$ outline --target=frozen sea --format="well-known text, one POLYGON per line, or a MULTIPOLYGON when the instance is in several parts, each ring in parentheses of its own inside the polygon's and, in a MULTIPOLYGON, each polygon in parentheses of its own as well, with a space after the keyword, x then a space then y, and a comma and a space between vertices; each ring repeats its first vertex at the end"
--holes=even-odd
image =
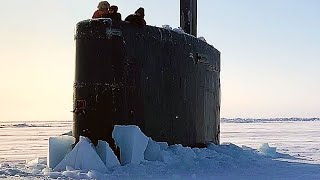
MULTIPOLYGON (((184 156, 179 159, 181 152, 177 147, 172 148, 172 157, 176 157, 175 160, 164 162, 144 162, 143 164, 134 166, 129 165, 119 168, 104 177, 107 179, 147 179, 151 178, 162 179, 271 179, 320 179, 320 119, 222 119, 221 126, 221 142, 225 142, 223 145, 215 147, 203 149, 193 149, 196 155, 192 157, 190 161, 186 162, 184 160, 189 158, 184 156), (267 143, 271 147, 276 147, 276 153, 264 154, 259 152, 259 148, 263 143, 267 143)), ((27 162, 36 158, 44 158, 47 156, 48 138, 52 136, 57 136, 69 132, 72 128, 72 121, 43 121, 29 122, 0 122, 0 178, 15 179, 45 179, 49 178, 42 173, 26 167, 27 162)), ((67 178, 62 176, 60 178, 67 178)))

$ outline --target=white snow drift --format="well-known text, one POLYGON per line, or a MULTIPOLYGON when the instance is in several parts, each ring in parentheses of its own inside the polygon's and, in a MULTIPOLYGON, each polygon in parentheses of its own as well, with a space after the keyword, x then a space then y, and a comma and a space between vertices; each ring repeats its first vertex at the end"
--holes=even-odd
MULTIPOLYGON (((116 159, 107 142, 100 141, 96 147, 91 145, 91 143, 86 137, 80 138, 80 143, 76 145, 73 149, 78 149, 77 153, 71 153, 72 137, 56 137, 64 139, 70 138, 69 143, 65 142, 59 143, 52 137, 50 142, 58 143, 56 147, 48 148, 52 150, 62 148, 58 145, 68 146, 65 156, 54 154, 48 157, 48 164, 54 163, 55 157, 59 157, 63 160, 59 163, 66 162, 58 172, 48 168, 46 159, 38 158, 27 163, 20 161, 5 161, 0 162, 0 178, 29 179, 49 179, 53 178, 64 179, 182 179, 320 179, 320 165, 316 155, 319 151, 318 142, 314 137, 319 132, 318 128, 319 122, 300 123, 269 123, 239 124, 231 123, 222 127, 233 126, 228 129, 222 129, 226 136, 233 141, 238 142, 247 140, 254 136, 261 137, 267 142, 275 138, 280 138, 278 132, 275 137, 273 132, 277 132, 281 129, 282 143, 292 146, 292 148, 274 147, 270 147, 269 144, 263 144, 257 149, 253 149, 245 146, 241 147, 229 143, 218 145, 211 144, 206 148, 194 148, 184 147, 180 145, 169 145, 164 142, 156 142, 149 138, 146 138, 137 127, 118 127, 118 130, 126 130, 124 135, 116 135, 119 139, 117 145, 124 144, 126 148, 122 150, 124 154, 131 154, 126 161, 133 160, 134 155, 140 162, 130 163, 123 165, 116 159), (299 139, 298 136, 292 137, 292 133, 284 134, 289 131, 290 127, 298 127, 302 127, 307 131, 303 131, 306 135, 299 139), (128 135, 135 142, 120 142, 128 135), (139 141, 144 142, 145 148, 132 146, 139 145, 139 141), (306 151, 307 148, 312 148, 313 156, 305 156, 312 151, 306 151), (312 143, 304 141, 306 136, 310 141, 313 137, 312 143), (95 158, 99 159, 94 163, 89 161, 95 158), (240 135, 235 132, 241 128, 240 135), (282 154, 284 153, 289 153, 294 155, 282 154), (137 158, 143 154, 143 158, 137 158), (89 157, 94 157, 90 159, 85 159, 89 157), (293 137, 295 141, 292 143, 293 137)), ((11 132, 15 129, 4 127, 1 132, 11 132)), ((32 145, 28 145, 21 143, 26 150, 31 149, 32 145)), ((45 127, 47 133, 51 129, 58 130, 54 127, 45 127)), ((38 139, 36 144, 44 144, 43 139, 38 139)), ((34 155, 41 156, 40 151, 34 150, 34 155)), ((31 134, 36 134, 42 130, 34 129, 31 134)), ((31 139, 31 136, 26 136, 25 139, 31 139)), ((293 128, 291 132, 295 132, 297 128, 293 128)), ((19 130, 11 134, 16 135, 19 130)), ((16 138, 22 138, 19 134, 16 138)), ((67 127, 63 132, 69 130, 67 127)), ((10 136, 11 139, 15 136, 10 136)))

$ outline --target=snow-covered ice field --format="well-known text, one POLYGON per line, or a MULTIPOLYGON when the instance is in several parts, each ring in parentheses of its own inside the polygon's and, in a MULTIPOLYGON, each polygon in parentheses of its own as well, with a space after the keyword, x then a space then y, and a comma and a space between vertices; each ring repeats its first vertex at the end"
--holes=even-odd
MULTIPOLYGON (((138 165, 129 164, 125 166, 118 167, 104 175, 102 179, 148 179, 152 178, 161 179, 320 179, 320 119, 285 119, 281 121, 277 120, 250 120, 238 119, 232 120, 228 120, 223 120, 221 124, 221 142, 231 142, 216 146, 212 145, 204 149, 190 149, 177 146, 170 146, 164 150, 167 155, 162 161, 145 161, 138 165), (270 148, 265 145, 260 148, 263 143, 268 143, 270 148), (275 146, 276 152, 273 151, 275 146)), ((0 122, 0 178, 15 179, 48 179, 41 170, 45 167, 44 163, 39 161, 38 164, 27 164, 27 162, 36 158, 44 158, 47 156, 48 138, 54 136, 58 136, 71 130, 73 122, 57 121, 49 122, 0 122)), ((68 177, 61 175, 49 178, 57 178, 67 179, 68 177)), ((80 178, 89 178, 87 175, 80 178)), ((79 178, 80 176, 73 176, 75 178, 79 178)))

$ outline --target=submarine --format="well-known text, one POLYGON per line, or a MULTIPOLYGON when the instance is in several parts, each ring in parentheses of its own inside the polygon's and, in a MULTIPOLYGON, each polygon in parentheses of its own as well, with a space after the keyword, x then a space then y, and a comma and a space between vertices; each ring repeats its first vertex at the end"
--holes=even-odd
POLYGON ((73 95, 73 135, 78 142, 80 136, 86 136, 95 144, 100 140, 107 141, 114 150, 114 141, 112 137, 112 132, 115 125, 137 125, 144 134, 156 141, 171 144, 180 144, 191 147, 203 147, 209 142, 219 144, 220 136, 220 88, 220 51, 197 37, 197 0, 180 0, 180 25, 185 33, 181 33, 165 28, 149 26, 137 27, 125 21, 115 22, 107 18, 91 19, 77 22, 75 36, 76 49, 75 62, 75 77, 73 95))

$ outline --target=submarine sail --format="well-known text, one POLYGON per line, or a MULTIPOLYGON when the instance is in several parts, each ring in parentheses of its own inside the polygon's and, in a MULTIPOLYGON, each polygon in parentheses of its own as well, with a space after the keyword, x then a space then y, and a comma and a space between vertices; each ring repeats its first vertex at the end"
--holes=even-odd
POLYGON ((113 145, 112 132, 114 125, 137 125, 148 136, 157 141, 164 141, 170 144, 180 144, 193 147, 205 145, 208 141, 219 145, 220 121, 220 52, 212 46, 190 34, 177 32, 163 28, 148 26, 142 28, 136 27, 126 22, 112 23, 111 19, 90 19, 77 23, 75 38, 76 44, 76 64, 74 88, 74 96, 73 135, 78 139, 80 135, 89 137, 95 143, 99 140, 104 140, 113 145))

